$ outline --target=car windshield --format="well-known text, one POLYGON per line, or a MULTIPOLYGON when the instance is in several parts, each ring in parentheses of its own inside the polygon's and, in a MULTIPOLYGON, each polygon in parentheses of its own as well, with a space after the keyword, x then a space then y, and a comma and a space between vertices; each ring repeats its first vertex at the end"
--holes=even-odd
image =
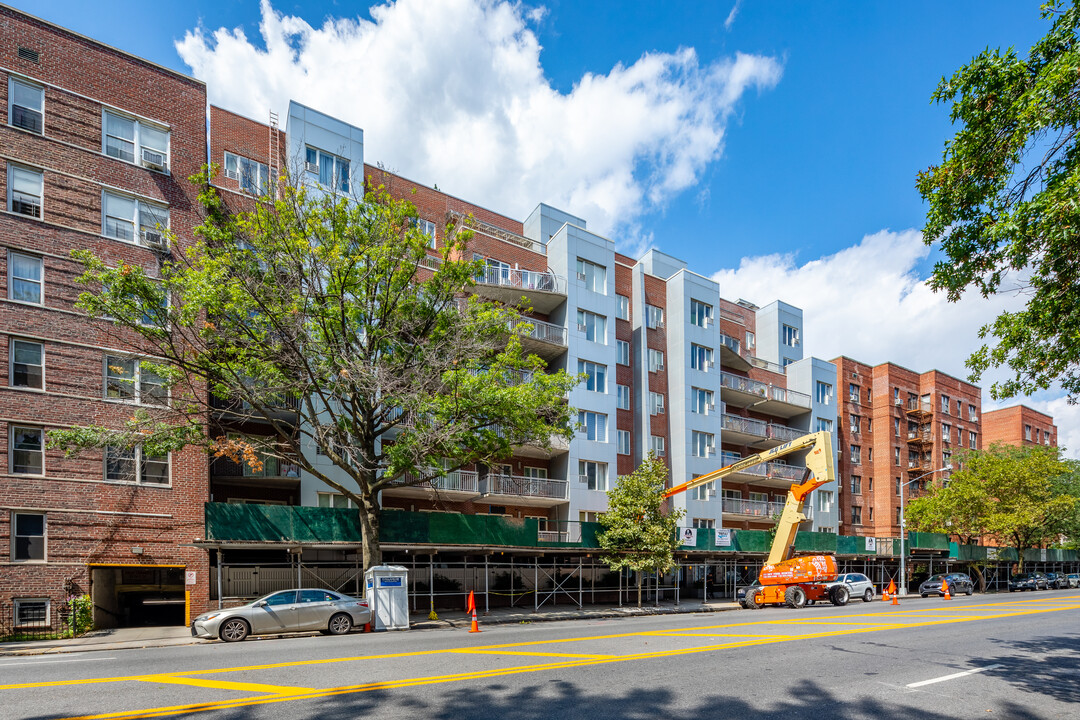
POLYGON ((928 578, 926 582, 933 582, 935 581, 940 582, 947 576, 940 574, 934 575, 928 578))
POLYGON ((1013 576, 1012 580, 1023 580, 1030 579, 1032 576, 1029 574, 1018 574, 1013 576))

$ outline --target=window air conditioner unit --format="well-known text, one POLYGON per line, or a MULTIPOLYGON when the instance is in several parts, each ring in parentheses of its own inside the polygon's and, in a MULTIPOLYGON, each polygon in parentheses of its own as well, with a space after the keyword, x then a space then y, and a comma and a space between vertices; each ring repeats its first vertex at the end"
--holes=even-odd
POLYGON ((582 272, 577 272, 576 275, 578 281, 585 282, 587 279, 586 273, 582 272))
POLYGON ((899 406, 903 405, 903 401, 899 398, 895 398, 894 401, 894 405, 899 406))
POLYGON ((143 147, 142 152, 142 162, 143 166, 163 172, 166 168, 166 158, 163 153, 149 149, 143 147))
POLYGON ((716 407, 715 403, 711 403, 706 406, 706 411, 707 413, 711 413, 716 411, 716 407))
POLYGON ((578 331, 583 333, 587 332, 588 328, 586 324, 582 323, 578 323, 577 326, 578 331))
POLYGON ((664 406, 658 406, 656 409, 656 414, 659 415, 661 414, 665 414, 665 410, 664 406))
POLYGON ((706 360, 704 366, 706 370, 711 369, 715 367, 715 362, 710 360, 706 360))
POLYGON ((226 169, 225 174, 226 178, 227 178, 239 181, 240 179, 240 175, 239 171, 235 170, 230 170, 226 169))
POLYGON ((654 371, 656 372, 660 372, 664 371, 664 367, 663 363, 658 363, 655 368, 654 371))
POLYGON ((149 248, 158 249, 167 249, 167 242, 164 236, 160 231, 154 230, 144 230, 142 233, 143 244, 149 248))
POLYGON ((714 498, 717 496, 717 492, 714 488, 713 490, 708 491, 708 495, 710 498, 714 498))
POLYGON ((41 206, 39 202, 29 201, 25 199, 13 199, 11 209, 13 213, 39 218, 41 215, 41 206))
POLYGON ((314 173, 318 173, 318 164, 310 162, 305 162, 305 170, 314 173))
POLYGON ((714 321, 712 317, 713 316, 705 316, 704 321, 704 327, 707 328, 711 327, 714 321))

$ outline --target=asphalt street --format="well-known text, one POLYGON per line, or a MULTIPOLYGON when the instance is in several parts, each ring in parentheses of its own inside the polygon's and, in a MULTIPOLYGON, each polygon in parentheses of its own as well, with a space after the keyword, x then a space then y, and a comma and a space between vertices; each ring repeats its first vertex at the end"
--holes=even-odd
POLYGON ((636 718, 874 718, 1080 718, 1080 592, 1074 590, 906 601, 899 608, 880 602, 784 609, 499 626, 474 635, 460 629, 263 640, 101 653, 0 658, 0 718, 100 718, 197 717, 211 720, 261 718, 406 718, 510 720, 636 718))

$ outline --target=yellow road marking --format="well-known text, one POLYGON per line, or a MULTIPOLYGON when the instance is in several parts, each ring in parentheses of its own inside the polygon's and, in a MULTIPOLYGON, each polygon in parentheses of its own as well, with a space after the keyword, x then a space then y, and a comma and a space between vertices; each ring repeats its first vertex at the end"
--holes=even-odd
POLYGON ((604 658, 602 659, 617 657, 609 654, 582 654, 560 653, 553 653, 522 651, 504 650, 474 649, 462 648, 454 651, 456 653, 469 654, 513 655, 518 656, 552 657, 571 658, 587 658, 591 659, 604 658))
POLYGON ((183 685, 206 688, 258 693, 280 694, 278 695, 315 692, 315 688, 283 686, 253 683, 208 680, 192 677, 179 677, 171 675, 160 674, 139 677, 138 680, 148 682, 183 685))
MULTIPOLYGON (((809 634, 800 636, 766 637, 705 646, 600 658, 578 659, 560 663, 550 663, 428 677, 413 678, 284 695, 278 694, 259 697, 197 704, 154 708, 71 718, 66 720, 131 720, 175 714, 217 710, 372 691, 496 677, 577 667, 693 654, 723 649, 807 639, 874 632, 886 629, 917 627, 973 621, 969 619, 953 618, 946 620, 934 620, 896 625, 887 624, 809 634)), ((1002 617, 1060 611, 1069 608, 1052 607, 1004 614, 1002 617)), ((625 633, 606 637, 626 637, 640 633, 625 633)), ((291 666, 309 664, 310 660, 290 664, 291 666)), ((406 653, 398 655, 413 655, 422 653, 406 653)), ((448 651, 433 651, 429 655, 448 651)), ((785 621, 771 621, 778 624, 785 621)), ((737 623, 732 626, 749 624, 737 623)))

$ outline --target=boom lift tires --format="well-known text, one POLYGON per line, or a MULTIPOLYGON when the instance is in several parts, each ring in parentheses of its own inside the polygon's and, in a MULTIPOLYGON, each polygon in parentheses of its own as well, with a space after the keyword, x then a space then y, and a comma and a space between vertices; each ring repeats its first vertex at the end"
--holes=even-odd
POLYGON ((848 587, 842 584, 831 587, 828 592, 830 602, 837 606, 843 606, 847 604, 850 597, 850 593, 848 587))
POLYGON ((788 587, 784 594, 785 603, 789 608, 798 609, 804 607, 807 601, 807 594, 799 585, 788 587))
POLYGON ((755 610, 761 607, 757 602, 755 597, 758 591, 757 588, 750 588, 747 592, 743 605, 745 609, 755 610))

